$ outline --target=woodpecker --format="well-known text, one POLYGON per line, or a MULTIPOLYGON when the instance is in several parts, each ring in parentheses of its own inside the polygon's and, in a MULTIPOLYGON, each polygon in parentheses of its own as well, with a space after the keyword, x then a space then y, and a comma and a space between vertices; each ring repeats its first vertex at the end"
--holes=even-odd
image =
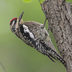
POLYGON ((20 18, 13 18, 10 22, 10 28, 13 33, 19 38, 23 41, 28 45, 32 47, 44 55, 45 55, 50 58, 53 62, 55 62, 54 59, 57 60, 58 60, 63 64, 66 66, 66 62, 62 59, 64 58, 61 58, 61 57, 57 52, 55 48, 50 48, 49 44, 50 45, 52 45, 52 43, 48 33, 44 26, 45 26, 46 19, 44 23, 44 24, 39 23, 37 22, 31 21, 23 22, 22 17, 24 12, 22 12, 22 14, 18 17, 20 18))

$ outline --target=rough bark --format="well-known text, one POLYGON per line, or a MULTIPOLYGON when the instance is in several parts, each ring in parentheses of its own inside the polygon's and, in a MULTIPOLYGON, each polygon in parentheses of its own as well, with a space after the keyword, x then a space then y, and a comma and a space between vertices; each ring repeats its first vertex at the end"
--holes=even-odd
POLYGON ((49 29, 53 34, 57 44, 58 49, 62 57, 66 62, 67 64, 67 69, 66 67, 67 72, 72 72, 72 4, 70 3, 68 3, 64 0, 45 0, 41 5, 43 11, 46 17, 47 19, 48 17, 48 23, 49 29))

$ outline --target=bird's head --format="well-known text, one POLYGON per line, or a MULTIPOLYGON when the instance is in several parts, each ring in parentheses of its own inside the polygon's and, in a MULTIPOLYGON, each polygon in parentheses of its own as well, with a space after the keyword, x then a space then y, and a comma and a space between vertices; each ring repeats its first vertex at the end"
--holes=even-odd
POLYGON ((12 32, 15 32, 19 25, 20 24, 24 23, 23 22, 22 18, 24 11, 23 11, 21 15, 20 14, 19 18, 13 18, 10 22, 10 28, 12 32))

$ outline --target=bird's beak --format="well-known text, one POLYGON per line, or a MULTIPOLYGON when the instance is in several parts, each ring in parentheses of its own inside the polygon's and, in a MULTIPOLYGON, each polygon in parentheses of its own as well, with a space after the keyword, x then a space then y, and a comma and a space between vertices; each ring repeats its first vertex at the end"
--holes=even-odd
POLYGON ((19 17, 19 23, 22 18, 24 11, 23 11, 21 15, 19 17))

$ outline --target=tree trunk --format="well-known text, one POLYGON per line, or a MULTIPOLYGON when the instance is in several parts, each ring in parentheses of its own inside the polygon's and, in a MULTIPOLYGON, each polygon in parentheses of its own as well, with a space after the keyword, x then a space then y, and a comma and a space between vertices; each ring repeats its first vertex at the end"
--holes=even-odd
POLYGON ((72 72, 72 4, 68 3, 64 0, 45 0, 41 5, 43 11, 46 17, 47 19, 48 17, 48 23, 49 29, 53 34, 57 44, 58 49, 62 57, 66 62, 67 63, 67 67, 66 68, 67 72, 72 72))

